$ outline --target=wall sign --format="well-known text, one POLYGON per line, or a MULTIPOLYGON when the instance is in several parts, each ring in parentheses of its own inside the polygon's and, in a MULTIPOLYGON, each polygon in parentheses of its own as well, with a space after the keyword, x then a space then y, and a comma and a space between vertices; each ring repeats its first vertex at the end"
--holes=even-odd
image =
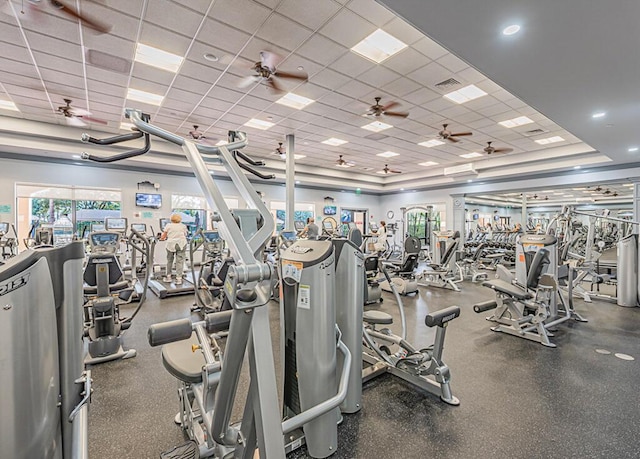
POLYGON ((8 204, 4 204, 6 205, 0 205, 0 214, 10 214, 12 210, 12 206, 8 204))

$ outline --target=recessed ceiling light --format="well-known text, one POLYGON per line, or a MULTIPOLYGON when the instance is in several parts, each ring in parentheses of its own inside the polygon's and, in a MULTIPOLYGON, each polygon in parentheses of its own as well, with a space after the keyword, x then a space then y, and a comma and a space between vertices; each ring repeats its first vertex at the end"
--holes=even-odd
POLYGON ((301 71, 304 70, 304 67, 300 65, 300 66, 297 67, 297 70, 301 71))
POLYGON ((14 102, 5 100, 0 100, 0 109, 15 111, 20 111, 17 107, 14 102))
POLYGON ((476 152, 472 152, 470 153, 459 155, 461 157, 467 159, 473 158, 480 157, 483 155, 481 154, 476 152))
POLYGON ((448 93, 443 96, 456 103, 461 104, 478 98, 487 95, 485 91, 472 84, 455 91, 448 93))
POLYGON ((375 132, 379 132, 393 127, 394 126, 379 121, 375 121, 361 127, 364 129, 375 132))
POLYGON ((563 137, 559 136, 554 136, 552 137, 535 140, 535 142, 541 145, 551 144, 552 143, 561 142, 565 140, 563 137))
POLYGON ((321 142, 321 143, 332 146, 339 146, 348 143, 348 141, 339 139, 337 138, 330 138, 321 142))
POLYGON ((255 119, 251 119, 245 123, 244 122, 244 126, 250 127, 262 130, 266 130, 274 126, 274 123, 254 118, 255 119))
POLYGON ((470 183, 474 181, 472 179, 468 179, 467 182, 468 183, 470 183))
POLYGON ((406 190, 404 188, 400 188, 401 192, 402 191, 406 190))
POLYGON ((219 60, 218 56, 215 55, 211 53, 205 53, 203 57, 204 57, 205 60, 212 62, 216 62, 219 60))
POLYGON ((406 48, 409 46, 381 29, 378 29, 351 48, 352 51, 360 55, 377 63, 381 63, 388 58, 406 48))
POLYGON ((304 108, 315 101, 309 98, 292 93, 289 93, 277 100, 276 103, 300 110, 304 108))
POLYGON ((504 29, 503 30, 502 32, 503 34, 508 36, 513 35, 520 31, 521 27, 519 25, 515 24, 511 25, 510 25, 504 29))
POLYGON ((385 151, 387 152, 380 153, 376 155, 381 157, 388 158, 396 156, 399 156, 399 154, 391 151, 385 151))
POLYGON ((296 184, 300 184, 300 181, 298 180, 295 181, 296 184))
POLYGON ((159 95, 135 89, 129 88, 127 94, 127 99, 140 102, 158 106, 162 104, 164 96, 159 95))
POLYGON ((574 166, 574 169, 581 169, 581 166, 577 165, 578 166, 574 166))
POLYGON ((294 159, 301 159, 306 157, 306 155, 298 154, 294 154, 294 159))
POLYGON ((592 118, 596 119, 599 118, 603 118, 606 114, 606 112, 597 112, 593 114, 592 113, 592 118))
POLYGON ((436 139, 431 139, 433 140, 424 141, 417 144, 428 148, 429 148, 437 146, 442 145, 445 143, 441 141, 436 139))
POLYGON ((178 71, 184 60, 183 56, 179 56, 154 47, 149 46, 138 42, 136 50, 135 61, 175 73, 178 71))
POLYGON ((432 166, 440 164, 439 163, 432 161, 429 161, 425 162, 419 163, 420 166, 426 166, 424 167, 432 166))
POLYGON ((74 154, 73 156, 72 154, 72 158, 75 159, 80 159, 82 158, 81 155, 74 154))
POLYGON ((516 118, 508 120, 507 120, 497 123, 507 128, 512 128, 528 124, 535 122, 526 116, 521 116, 516 118))
POLYGON ((628 150, 628 152, 634 152, 638 151, 639 148, 637 147, 630 147, 628 150))

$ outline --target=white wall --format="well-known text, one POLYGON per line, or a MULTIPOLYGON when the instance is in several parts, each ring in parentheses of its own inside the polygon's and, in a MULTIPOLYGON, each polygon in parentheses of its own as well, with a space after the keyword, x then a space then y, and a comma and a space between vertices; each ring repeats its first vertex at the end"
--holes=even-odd
MULTIPOLYGON (((159 218, 168 216, 171 210, 171 194, 203 196, 195 177, 188 177, 113 169, 90 165, 61 164, 3 159, 0 164, 0 211, 5 205, 10 207, 10 213, 0 213, 0 220, 16 223, 15 206, 16 208, 15 187, 16 182, 56 185, 115 188, 122 190, 122 216, 129 218, 129 222, 142 221, 156 226, 159 218), (146 192, 156 192, 149 188, 138 190, 137 183, 147 181, 160 184, 160 188, 157 192, 163 195, 163 206, 161 210, 144 209, 135 206, 135 193, 139 191, 146 192), (142 211, 151 213, 151 218, 142 219, 142 211)), ((320 216, 325 203, 324 197, 331 196, 336 200, 331 204, 339 207, 353 207, 367 209, 377 220, 380 213, 380 199, 376 196, 363 194, 359 195, 352 192, 345 193, 334 191, 297 188, 295 196, 297 202, 315 203, 315 213, 320 216)), ((267 181, 253 184, 256 190, 264 192, 264 199, 268 207, 270 201, 285 201, 285 186, 269 185, 267 181)), ((232 182, 218 179, 217 183, 225 197, 240 197, 232 182)), ((245 206, 240 198, 241 207, 245 206)))

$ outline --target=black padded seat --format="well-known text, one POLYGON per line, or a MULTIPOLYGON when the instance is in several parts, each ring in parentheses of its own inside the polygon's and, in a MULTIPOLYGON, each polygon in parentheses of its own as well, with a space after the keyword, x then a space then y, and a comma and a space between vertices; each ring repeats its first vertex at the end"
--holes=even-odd
POLYGON ((206 363, 201 351, 199 350, 192 352, 192 345, 200 345, 195 332, 194 332, 189 339, 165 344, 162 348, 162 361, 164 366, 170 374, 182 381, 188 383, 198 383, 202 382, 202 368, 206 363))
POLYGON ((212 279, 212 282, 213 286, 218 287, 223 286, 224 284, 224 282, 218 278, 216 277, 212 279))
POLYGON ((393 319, 391 315, 387 313, 380 311, 371 310, 369 311, 363 311, 363 320, 368 323, 373 324, 382 324, 387 325, 393 323, 393 319))
POLYGON ((515 298, 519 300, 524 300, 533 298, 532 294, 510 283, 500 279, 496 279, 489 281, 485 281, 482 285, 493 289, 499 292, 506 294, 515 298))
MULTIPOLYGON (((122 281, 114 284, 109 284, 109 293, 116 293, 131 287, 129 281, 122 281)), ((93 295, 97 294, 97 286, 83 285, 83 291, 85 295, 93 295)))

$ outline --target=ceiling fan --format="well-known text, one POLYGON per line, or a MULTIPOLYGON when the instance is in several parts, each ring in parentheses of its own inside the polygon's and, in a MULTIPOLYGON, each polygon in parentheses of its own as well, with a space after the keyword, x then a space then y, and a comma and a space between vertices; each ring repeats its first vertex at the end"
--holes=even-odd
POLYGON ((278 81, 279 78, 292 79, 306 82, 308 79, 308 74, 305 72, 287 72, 278 70, 277 65, 282 61, 282 57, 275 53, 267 51, 260 51, 260 61, 256 62, 252 68, 255 74, 244 78, 238 83, 238 87, 245 88, 253 84, 258 83, 264 84, 271 90, 275 92, 284 92, 284 89, 278 81))
POLYGON ((487 143, 487 147, 485 147, 483 151, 488 154, 499 153, 509 153, 513 151, 513 149, 511 148, 496 148, 491 145, 493 141, 488 141, 487 143))
POLYGON ((336 166, 339 167, 347 168, 352 167, 356 165, 354 162, 344 160, 343 157, 343 155, 339 155, 339 159, 336 162, 336 166))
POLYGON ((193 130, 189 131, 188 133, 189 137, 195 140, 201 140, 206 139, 206 137, 203 132, 199 130, 199 126, 197 125, 193 125, 193 130))
POLYGON ((388 116, 401 117, 406 118, 409 114, 408 112, 404 112, 390 111, 391 108, 401 105, 399 102, 394 101, 390 102, 385 105, 380 105, 381 97, 375 97, 376 103, 370 107, 368 111, 363 116, 374 116, 372 117, 388 116))
POLYGON ((13 16, 12 11, 14 9, 18 19, 26 18, 38 20, 37 16, 42 14, 43 4, 49 4, 52 8, 56 9, 68 17, 79 20, 90 29, 100 33, 107 33, 113 28, 97 19, 85 14, 82 14, 67 3, 60 0, 27 0, 26 5, 24 1, 18 2, 14 2, 13 9, 10 5, 4 11, 13 16))
POLYGON ((281 159, 286 159, 286 151, 284 147, 282 142, 279 142, 278 144, 279 146, 270 154, 274 155, 278 155, 281 159))
POLYGON ((398 174, 396 173, 401 173, 401 171, 392 169, 391 170, 388 166, 388 164, 385 164, 385 166, 382 170, 381 172, 385 174, 393 173, 398 174))
POLYGON ((462 132, 454 133, 447 129, 448 124, 443 124, 443 128, 438 134, 439 138, 443 140, 447 140, 455 143, 460 141, 455 137, 470 136, 474 134, 471 132, 462 132))
POLYGON ((76 108, 71 106, 72 99, 63 99, 66 105, 60 106, 58 107, 57 112, 65 116, 65 120, 68 125, 73 126, 82 127, 87 125, 86 121, 92 123, 97 123, 106 125, 107 121, 91 117, 91 113, 86 110, 76 108))

